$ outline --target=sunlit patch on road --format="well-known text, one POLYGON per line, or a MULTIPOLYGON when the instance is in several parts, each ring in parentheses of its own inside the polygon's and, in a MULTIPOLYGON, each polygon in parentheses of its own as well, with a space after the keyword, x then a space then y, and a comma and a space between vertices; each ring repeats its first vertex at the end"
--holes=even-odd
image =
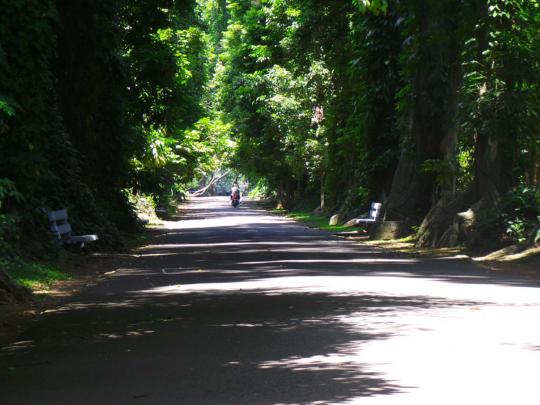
MULTIPOLYGON (((307 228, 242 206, 239 211, 230 211, 225 198, 209 199, 192 204, 188 220, 173 224, 154 237, 151 244, 139 250, 131 263, 110 274, 105 281, 75 300, 47 314, 45 321, 0 354, 7 367, 0 374, 10 377, 9 389, 17 393, 31 381, 67 387, 91 386, 97 392, 111 381, 109 394, 122 404, 125 387, 131 387, 156 403, 217 403, 214 398, 226 398, 220 403, 249 404, 357 404, 366 405, 501 404, 538 405, 540 396, 536 381, 540 368, 540 286, 530 280, 514 279, 487 272, 458 257, 428 260, 386 254, 381 250, 330 237, 328 233, 307 228)), ((55 400, 66 392, 50 391, 55 400)))

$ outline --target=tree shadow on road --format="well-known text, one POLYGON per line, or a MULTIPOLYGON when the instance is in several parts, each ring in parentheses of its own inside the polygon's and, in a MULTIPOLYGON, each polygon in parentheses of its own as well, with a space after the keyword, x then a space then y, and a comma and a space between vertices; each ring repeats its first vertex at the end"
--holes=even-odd
POLYGON ((44 318, 21 336, 18 342, 0 351, 0 381, 7 381, 1 396, 9 403, 82 403, 130 403, 141 398, 148 403, 284 404, 343 403, 359 398, 398 394, 415 389, 383 373, 364 356, 368 348, 418 331, 423 320, 440 313, 494 304, 477 296, 479 286, 509 287, 538 285, 531 282, 493 275, 462 260, 424 260, 388 254, 379 249, 362 247, 352 242, 331 237, 328 233, 280 220, 278 226, 269 219, 251 215, 243 218, 237 226, 224 225, 212 226, 198 219, 155 234, 151 245, 139 250, 136 258, 110 278, 44 318), (431 288, 437 285, 447 288, 472 286, 468 298, 444 297, 431 288), (411 288, 411 279, 425 283, 411 288))
POLYGON ((480 268, 463 257, 427 258, 418 258, 386 252, 381 249, 363 246, 351 241, 334 238, 327 232, 299 226, 293 223, 280 223, 278 227, 271 223, 253 223, 241 225, 214 227, 209 235, 208 229, 194 228, 168 231, 156 239, 155 243, 141 250, 138 269, 164 268, 171 273, 184 272, 184 283, 199 282, 200 276, 194 275, 193 270, 206 269, 207 282, 232 282, 272 277, 295 276, 341 276, 365 276, 381 274, 399 273, 401 277, 431 279, 453 283, 540 287, 540 280, 525 279, 480 268))
MULTIPOLYGON (((277 289, 261 292, 174 295, 136 294, 122 301, 99 301, 92 299, 71 304, 51 315, 20 337, 30 345, 15 345, 5 348, 0 356, 1 362, 12 371, 0 370, 0 377, 9 383, 5 398, 20 394, 24 401, 24 393, 46 387, 58 396, 82 386, 86 389, 113 381, 119 386, 130 387, 132 395, 144 395, 159 403, 166 391, 169 398, 185 399, 183 403, 256 404, 338 403, 361 397, 396 394, 413 388, 389 379, 361 359, 364 346, 406 333, 409 326, 399 321, 400 317, 413 314, 419 316, 433 309, 474 305, 474 302, 459 302, 423 297, 401 297, 374 295, 351 296, 314 293, 283 293, 277 289)), ((112 395, 125 395, 126 389, 112 395)))

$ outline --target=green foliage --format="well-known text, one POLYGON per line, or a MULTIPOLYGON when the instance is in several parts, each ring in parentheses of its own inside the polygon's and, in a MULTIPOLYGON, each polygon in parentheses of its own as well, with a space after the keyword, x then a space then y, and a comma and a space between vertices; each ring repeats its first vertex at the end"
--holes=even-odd
POLYGON ((476 24, 470 32, 463 55, 464 79, 462 89, 463 102, 461 108, 463 133, 461 139, 462 147, 471 150, 476 146, 473 139, 480 140, 489 137, 491 143, 496 142, 500 145, 497 158, 504 164, 504 172, 499 173, 492 171, 491 176, 495 179, 500 192, 504 192, 518 184, 519 179, 528 173, 538 159, 539 153, 538 139, 540 108, 540 91, 538 71, 540 64, 540 40, 539 36, 540 10, 536 1, 510 0, 489 0, 484 12, 477 17, 476 24))
POLYGON ((522 184, 516 187, 505 194, 501 198, 498 205, 479 211, 477 217, 475 225, 474 233, 479 238, 485 238, 487 242, 493 243, 497 240, 513 243, 519 243, 527 241, 533 241, 536 235, 537 230, 540 225, 540 187, 532 188, 522 184))
POLYGON ((427 173, 434 174, 436 182, 441 185, 453 178, 457 175, 456 169, 452 163, 448 160, 436 159, 428 159, 423 162, 421 168, 421 172, 427 173))
POLYGON ((361 205, 365 205, 369 204, 369 202, 370 190, 363 186, 358 186, 356 193, 357 200, 359 201, 361 205))
MULTIPOLYGON (((231 2, 219 23, 228 18, 227 28, 221 36, 214 32, 218 57, 215 79, 218 103, 214 108, 230 123, 237 142, 236 163, 253 180, 262 179, 282 199, 300 199, 326 193, 326 203, 334 207, 360 205, 389 195, 395 185, 396 168, 409 174, 397 179, 398 190, 416 190, 408 200, 401 203, 410 205, 408 215, 426 213, 432 203, 443 197, 449 202, 458 192, 479 199, 494 188, 481 182, 492 182, 497 192, 504 193, 524 177, 530 185, 535 181, 540 152, 537 134, 540 103, 538 80, 538 2, 491 0, 485 4, 461 3, 449 0, 439 2, 417 1, 392 2, 352 0, 351 4, 316 1, 252 1, 231 2), (481 172, 496 167, 491 179, 483 179, 481 172), (398 168, 398 158, 410 163, 398 168)), ((221 2, 205 1, 207 11, 220 9, 221 2)))
POLYGON ((129 190, 124 190, 128 200, 134 207, 137 212, 142 212, 147 213, 155 210, 157 206, 155 199, 150 195, 138 194, 134 194, 129 190))
POLYGON ((138 229, 132 207, 122 189, 129 188, 147 193, 162 201, 183 193, 193 177, 227 160, 224 156, 231 145, 223 145, 229 127, 204 129, 198 122, 207 112, 210 93, 208 84, 212 67, 210 39, 197 18, 194 1, 177 0, 74 2, 63 0, 29 1, 10 0, 3 2, 0 20, 0 171, 6 179, 0 182, 1 239, 4 248, 19 246, 29 254, 34 250, 32 240, 38 239, 46 252, 51 249, 45 216, 41 209, 69 208, 71 224, 80 232, 89 231, 100 235, 99 245, 113 245, 121 243, 120 231, 134 231, 138 229))
POLYGON ((457 158, 457 176, 458 188, 461 193, 469 188, 470 188, 473 181, 474 175, 474 157, 472 149, 461 145, 461 149, 458 153, 457 158))
POLYGON ((0 97, 0 112, 4 113, 2 114, 8 117, 11 117, 15 115, 15 109, 5 100, 0 97))
POLYGON ((416 210, 426 211, 436 198, 461 192, 477 201, 503 195, 500 205, 486 216, 486 227, 518 240, 529 237, 537 220, 531 192, 539 181, 540 81, 540 8, 537 0, 489 0, 485 2, 356 0, 341 2, 318 0, 105 0, 97 2, 75 2, 67 0, 4 0, 0 18, 0 247, 27 246, 36 236, 46 246, 48 231, 40 209, 68 207, 75 228, 100 233, 100 243, 111 244, 120 239, 119 231, 137 230, 132 200, 122 190, 151 196, 156 203, 165 203, 183 195, 189 187, 226 170, 247 176, 259 193, 276 195, 283 203, 323 197, 329 208, 354 207, 392 195, 392 190, 418 189, 409 203, 416 210))
POLYGON ((340 225, 329 225, 329 218, 325 216, 319 215, 315 215, 308 211, 295 211, 297 210, 290 211, 276 210, 276 212, 281 213, 285 213, 286 216, 295 220, 306 224, 311 227, 333 232, 350 231, 355 228, 353 228, 340 225))
POLYGON ((380 13, 386 13, 388 8, 388 1, 384 0, 353 0, 353 4, 358 7, 361 12, 365 12, 370 11, 376 15, 380 13))
POLYGON ((271 196, 271 192, 269 189, 268 185, 264 179, 265 178, 260 178, 256 183, 254 187, 253 186, 249 192, 248 197, 252 199, 269 197, 271 196))
POLYGON ((169 2, 155 0, 151 9, 145 2, 126 3, 123 9, 125 17, 125 39, 123 43, 125 58, 128 64, 130 96, 129 113, 141 141, 131 161, 133 178, 128 182, 129 186, 137 191, 152 195, 162 201, 184 193, 186 186, 197 173, 202 156, 213 152, 211 147, 193 133, 198 121, 204 114, 204 99, 209 78, 209 37, 199 26, 193 11, 194 3, 178 1, 169 2))
POLYGON ((519 242, 534 238, 534 233, 540 224, 540 188, 533 188, 521 185, 515 188, 503 196, 501 200, 501 211, 500 218, 506 228, 505 234, 519 242))
POLYGON ((203 117, 192 126, 193 127, 185 132, 184 139, 190 142, 185 142, 183 148, 193 156, 196 161, 194 165, 195 169, 195 176, 200 177, 210 175, 217 172, 220 168, 225 167, 231 164, 232 153, 236 147, 235 142, 231 139, 232 127, 230 123, 226 123, 217 117, 203 117))
POLYGON ((54 281, 65 280, 71 279, 69 275, 61 271, 50 265, 26 261, 18 258, 9 262, 5 261, 0 261, 0 266, 7 271, 8 275, 12 277, 16 282, 32 290, 40 290, 49 287, 54 281))
POLYGON ((3 201, 7 199, 11 199, 18 203, 23 203, 24 199, 23 195, 18 191, 13 181, 6 178, 0 178, 0 210, 2 207, 3 201))
POLYGON ((4 178, 0 186, 2 197, 0 211, 2 226, 1 235, 3 254, 15 254, 18 250, 39 251, 48 250, 46 223, 40 208, 55 208, 79 203, 92 213, 93 200, 86 185, 80 179, 79 165, 76 159, 76 152, 65 131, 57 101, 56 80, 53 69, 53 62, 57 40, 55 28, 58 21, 58 12, 53 1, 28 1, 11 0, 3 2, 0 22, 0 172, 4 178))
MULTIPOLYGON (((320 192, 321 187, 327 190, 329 200, 335 203, 349 195, 348 189, 361 185, 373 195, 389 185, 397 155, 395 120, 392 115, 398 80, 397 67, 398 56, 390 52, 400 46, 399 32, 394 28, 396 15, 375 17, 357 14, 351 4, 336 5, 314 0, 306 1, 269 1, 257 4, 242 0, 229 5, 230 21, 224 34, 219 59, 222 65, 219 76, 218 108, 233 125, 238 143, 236 159, 242 171, 253 179, 263 178, 284 199, 300 198, 320 192)), ((366 2, 370 9, 388 11, 386 2, 366 2)))
POLYGON ((17 232, 16 222, 14 218, 5 214, 0 214, 0 255, 4 256, 8 255, 10 250, 12 250, 11 245, 16 238, 17 232))
POLYGON ((17 233, 17 227, 14 218, 2 212, 2 207, 5 200, 11 199, 18 203, 22 203, 24 199, 22 195, 17 189, 12 181, 6 178, 0 178, 0 255, 6 255, 10 248, 10 244, 9 242, 15 238, 17 233))

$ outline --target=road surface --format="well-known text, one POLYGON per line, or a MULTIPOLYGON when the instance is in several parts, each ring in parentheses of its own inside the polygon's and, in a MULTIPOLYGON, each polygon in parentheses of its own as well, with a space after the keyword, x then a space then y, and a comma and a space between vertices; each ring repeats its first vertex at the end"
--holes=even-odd
POLYGON ((42 318, 16 342, 0 350, 0 404, 23 404, 392 404, 540 404, 540 284, 493 274, 458 258, 421 260, 388 254, 267 213, 248 203, 236 210, 228 206, 226 197, 196 199, 185 207, 185 220, 166 222, 163 230, 156 232, 150 245, 140 249, 129 267, 118 269, 115 274, 42 318))

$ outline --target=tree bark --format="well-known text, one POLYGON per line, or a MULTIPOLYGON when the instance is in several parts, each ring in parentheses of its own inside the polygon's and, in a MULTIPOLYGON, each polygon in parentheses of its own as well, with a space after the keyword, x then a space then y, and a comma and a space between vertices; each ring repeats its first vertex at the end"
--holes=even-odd
POLYGON ((425 216, 429 209, 441 198, 448 202, 455 193, 455 161, 457 94, 460 78, 459 56, 460 48, 458 29, 460 9, 451 1, 436 2, 424 1, 414 5, 414 27, 416 46, 414 52, 414 75, 411 81, 411 101, 409 126, 402 141, 401 152, 388 200, 385 205, 385 217, 389 220, 418 220, 425 216), (424 170, 425 161, 437 162, 432 171, 424 170))
POLYGON ((6 273, 0 269, 0 304, 6 304, 25 301, 30 299, 31 295, 29 291, 25 288, 19 285, 6 273))
POLYGON ((496 206, 500 195, 508 190, 512 185, 512 169, 518 143, 508 137, 497 136, 496 128, 498 117, 494 116, 493 107, 494 100, 486 99, 486 95, 494 89, 495 74, 493 67, 493 62, 486 58, 485 51, 489 48, 490 32, 491 28, 487 2, 479 0, 475 4, 477 12, 475 25, 479 27, 476 32, 478 47, 476 58, 486 80, 478 89, 478 113, 480 117, 480 121, 474 134, 474 177, 470 189, 460 197, 445 204, 444 199, 435 205, 425 218, 419 231, 417 246, 452 246, 464 241, 469 245, 474 245, 482 239, 482 235, 477 235, 472 231, 479 212, 496 206))
POLYGON ((362 76, 358 79, 365 83, 362 89, 367 95, 369 101, 363 121, 364 127, 364 141, 362 147, 371 163, 368 168, 368 173, 365 173, 367 187, 370 191, 370 201, 384 201, 389 193, 392 185, 392 177, 396 170, 398 161, 399 143, 399 133, 396 129, 396 94, 405 84, 400 74, 399 55, 402 49, 403 35, 399 20, 398 5, 392 4, 385 15, 368 15, 364 17, 367 36, 377 35, 377 46, 366 45, 362 53, 363 63, 362 76))
MULTIPOLYGON (((499 196, 498 187, 500 176, 498 161, 499 153, 499 143, 484 126, 480 126, 474 136, 474 178, 472 187, 473 197, 474 201, 484 200, 489 201, 493 204, 497 201, 499 196)), ((477 36, 478 46, 478 53, 477 57, 485 71, 486 81, 479 89, 479 95, 480 113, 482 117, 489 113, 485 112, 484 103, 484 98, 486 93, 492 89, 493 72, 486 59, 483 54, 489 47, 489 15, 487 2, 479 9, 479 19, 481 22, 477 36)))
POLYGON ((320 178, 320 207, 321 213, 325 208, 325 191, 324 182, 325 178, 324 173, 325 172, 321 171, 320 178))

